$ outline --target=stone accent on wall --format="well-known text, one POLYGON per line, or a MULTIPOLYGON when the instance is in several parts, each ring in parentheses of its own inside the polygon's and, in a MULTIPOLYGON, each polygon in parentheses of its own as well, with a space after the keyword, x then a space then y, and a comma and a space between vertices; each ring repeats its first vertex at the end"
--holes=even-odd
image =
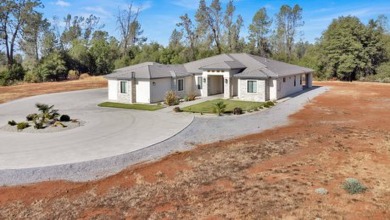
POLYGON ((126 81, 124 82, 127 82, 127 89, 126 93, 121 93, 120 83, 123 82, 125 80, 119 80, 117 81, 118 85, 118 102, 125 103, 130 103, 132 102, 131 91, 132 91, 131 86, 131 81, 126 81))
POLYGON ((238 80, 239 88, 239 99, 247 101, 253 101, 262 102, 266 101, 266 82, 265 80, 247 79, 240 79, 238 80), (257 92, 255 93, 248 93, 247 91, 247 87, 248 81, 256 81, 257 83, 257 92))

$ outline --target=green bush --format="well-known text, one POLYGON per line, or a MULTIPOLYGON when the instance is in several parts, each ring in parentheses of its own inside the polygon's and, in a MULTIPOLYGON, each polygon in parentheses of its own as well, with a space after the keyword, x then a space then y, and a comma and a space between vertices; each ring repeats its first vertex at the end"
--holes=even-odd
POLYGON ((62 122, 69 122, 71 120, 69 115, 61 115, 60 120, 62 122))
POLYGON ((13 126, 17 125, 17 123, 13 120, 9 121, 8 120, 8 125, 13 126))
POLYGON ((38 83, 42 81, 40 78, 39 74, 36 73, 30 70, 30 71, 27 72, 24 76, 24 80, 25 82, 34 83, 38 83))
POLYGON ((342 186, 344 190, 345 190, 350 194, 355 194, 362 193, 367 190, 367 187, 366 187, 356 179, 354 178, 347 178, 343 184, 342 186))
POLYGON ((220 116, 224 113, 226 108, 226 104, 222 101, 220 101, 215 103, 214 102, 213 108, 213 112, 215 113, 219 116, 220 116))
POLYGON ((238 107, 235 107, 233 110, 233 114, 235 115, 239 115, 243 114, 243 112, 242 108, 238 107))
POLYGON ((15 63, 11 68, 7 69, 4 70, 0 72, 0 85, 2 86, 6 86, 14 84, 15 82, 23 80, 25 72, 21 64, 15 63))
POLYGON ((176 107, 172 110, 175 112, 181 112, 183 111, 179 108, 181 107, 176 107))
POLYGON ((38 114, 34 113, 30 114, 26 116, 27 121, 33 121, 34 119, 34 118, 38 117, 38 114))
POLYGON ((29 123, 27 122, 19 122, 21 123, 17 123, 17 130, 22 130, 28 127, 29 127, 29 123))
POLYGON ((171 90, 166 93, 164 101, 167 105, 171 106, 179 104, 179 100, 178 97, 175 92, 171 90))

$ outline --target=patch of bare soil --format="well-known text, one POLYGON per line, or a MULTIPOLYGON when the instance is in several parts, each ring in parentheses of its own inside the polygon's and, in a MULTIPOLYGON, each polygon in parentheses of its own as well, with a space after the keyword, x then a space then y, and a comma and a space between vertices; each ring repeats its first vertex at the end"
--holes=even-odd
POLYGON ((66 81, 56 82, 34 83, 26 83, 18 85, 10 86, 0 86, 0 104, 3 103, 22 98, 27 97, 45 94, 61 92, 80 90, 88 89, 101 88, 107 87, 107 80, 100 76, 96 77, 90 77, 78 80, 66 81))
POLYGON ((191 151, 173 154, 157 162, 130 167, 118 174, 101 180, 86 183, 48 182, 24 186, 0 188, 0 219, 16 219, 20 218, 35 219, 182 219, 313 219, 317 218, 326 219, 390 219, 390 90, 390 85, 367 83, 355 83, 321 82, 316 85, 332 86, 331 90, 323 95, 312 100, 304 109, 291 117, 292 123, 288 126, 233 140, 201 146, 191 151), (365 193, 350 195, 340 186, 347 177, 358 178, 368 189, 365 193), (325 188, 330 192, 326 195, 318 195, 314 190, 321 187, 325 188))

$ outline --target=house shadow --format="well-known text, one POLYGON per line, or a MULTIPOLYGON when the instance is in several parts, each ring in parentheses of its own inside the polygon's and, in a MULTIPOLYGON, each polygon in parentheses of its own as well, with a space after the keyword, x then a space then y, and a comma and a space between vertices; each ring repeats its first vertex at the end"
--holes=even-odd
POLYGON ((313 86, 309 88, 307 87, 306 87, 302 90, 298 92, 288 95, 276 101, 281 102, 286 101, 286 100, 300 96, 308 92, 320 89, 321 88, 323 87, 321 86, 313 86))

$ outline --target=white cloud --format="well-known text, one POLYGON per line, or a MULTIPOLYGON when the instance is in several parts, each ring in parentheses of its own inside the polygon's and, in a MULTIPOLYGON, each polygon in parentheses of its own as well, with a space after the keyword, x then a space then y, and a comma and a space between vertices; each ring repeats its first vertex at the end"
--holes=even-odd
POLYGON ((89 12, 93 12, 93 14, 99 14, 97 15, 107 17, 111 16, 111 13, 106 10, 102 7, 98 6, 88 6, 90 7, 85 7, 85 10, 89 12))
POLYGON ((56 5, 63 7, 69 7, 70 5, 70 3, 62 0, 57 0, 59 1, 55 2, 55 6, 56 5))

